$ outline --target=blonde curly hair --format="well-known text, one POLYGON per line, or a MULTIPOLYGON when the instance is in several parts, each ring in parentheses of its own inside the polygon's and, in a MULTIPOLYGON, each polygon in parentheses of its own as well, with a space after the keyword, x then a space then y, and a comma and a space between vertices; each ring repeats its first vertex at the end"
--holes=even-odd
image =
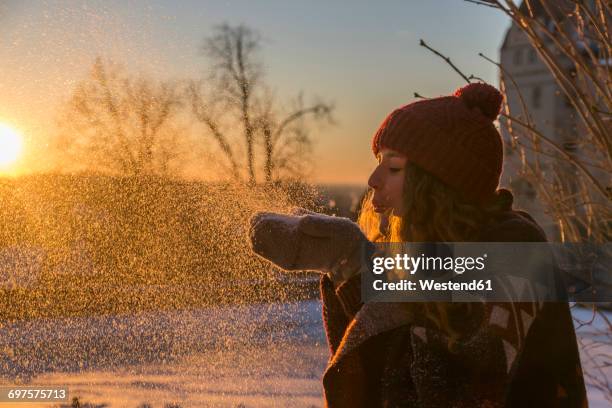
MULTIPOLYGON (((512 196, 506 189, 502 195, 498 193, 496 199, 485 207, 466 202, 457 192, 423 169, 410 162, 406 164, 403 191, 403 214, 383 213, 375 213, 372 203, 372 190, 367 191, 363 199, 357 221, 366 236, 373 242, 468 242, 477 240, 480 231, 495 213, 508 209, 512 203, 512 196)), ((452 315, 461 311, 469 313, 472 305, 468 303, 429 302, 406 304, 415 312, 422 311, 421 315, 450 337, 450 345, 460 336, 462 328, 453 324, 452 315)))

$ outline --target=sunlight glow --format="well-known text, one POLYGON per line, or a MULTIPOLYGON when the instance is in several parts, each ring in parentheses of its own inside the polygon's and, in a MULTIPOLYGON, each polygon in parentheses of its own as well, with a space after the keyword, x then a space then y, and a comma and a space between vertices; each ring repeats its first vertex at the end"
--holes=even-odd
POLYGON ((20 157, 23 146, 23 140, 20 134, 10 126, 0 123, 0 167, 7 167, 15 163, 20 157))

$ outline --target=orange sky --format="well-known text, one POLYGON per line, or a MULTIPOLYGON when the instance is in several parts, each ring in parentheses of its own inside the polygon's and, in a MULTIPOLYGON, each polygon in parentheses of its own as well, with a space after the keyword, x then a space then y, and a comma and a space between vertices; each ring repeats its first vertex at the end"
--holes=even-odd
MULTIPOLYGON (((415 90, 428 97, 449 93, 462 84, 461 79, 442 62, 417 44, 420 37, 447 54, 466 71, 495 83, 497 75, 494 67, 476 56, 479 51, 497 59, 497 50, 508 22, 494 10, 454 0, 430 2, 389 2, 382 7, 366 2, 351 2, 351 13, 347 13, 347 3, 288 4, 278 1, 260 2, 256 8, 246 1, 205 2, 135 1, 51 1, 41 2, 25 0, 0 4, 0 59, 4 62, 0 82, 0 121, 16 128, 24 135, 25 151, 17 167, 18 172, 43 171, 56 166, 50 159, 49 146, 56 132, 56 120, 60 104, 67 99, 75 84, 84 76, 97 55, 122 63, 130 71, 165 79, 198 77, 206 64, 197 49, 213 25, 223 22, 244 23, 262 33, 266 79, 281 100, 287 100, 302 90, 306 98, 316 96, 335 103, 335 127, 313 128, 315 143, 314 181, 330 183, 364 183, 376 163, 369 149, 371 136, 389 111, 412 100, 415 90)), ((191 172, 196 176, 206 172, 195 165, 191 172)))

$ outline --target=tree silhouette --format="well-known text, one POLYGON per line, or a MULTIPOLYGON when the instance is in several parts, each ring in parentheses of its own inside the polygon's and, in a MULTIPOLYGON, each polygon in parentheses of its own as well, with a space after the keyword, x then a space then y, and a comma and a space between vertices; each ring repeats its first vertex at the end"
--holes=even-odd
POLYGON ((229 164, 229 169, 234 179, 242 180, 245 172, 248 183, 254 184, 257 180, 258 163, 267 183, 277 179, 302 177, 305 173, 312 142, 307 129, 308 120, 332 123, 332 105, 320 101, 306 106, 301 95, 296 98, 290 109, 280 106, 272 95, 263 78, 263 71, 258 54, 261 44, 261 39, 257 32, 243 25, 233 26, 223 24, 215 28, 214 34, 205 40, 203 51, 210 61, 211 75, 205 80, 191 81, 187 88, 187 98, 196 119, 206 127, 229 164), (244 164, 238 156, 235 139, 240 140, 245 149, 244 164), (232 125, 241 124, 238 133, 232 125), (260 144, 261 148, 259 155, 256 149, 260 144))
POLYGON ((90 71, 89 76, 77 85, 71 97, 65 106, 60 122, 61 132, 58 139, 58 147, 63 151, 66 158, 87 168, 134 176, 143 175, 167 175, 170 171, 170 164, 178 155, 176 123, 174 119, 181 104, 179 88, 175 84, 164 82, 158 82, 145 78, 136 78, 127 74, 119 67, 97 58, 90 71))

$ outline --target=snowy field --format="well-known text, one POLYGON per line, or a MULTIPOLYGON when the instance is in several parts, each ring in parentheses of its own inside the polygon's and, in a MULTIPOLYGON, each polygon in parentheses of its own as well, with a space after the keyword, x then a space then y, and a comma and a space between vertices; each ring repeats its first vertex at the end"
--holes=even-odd
MULTIPOLYGON (((608 389, 612 389, 612 338, 608 330, 606 332, 607 324, 601 316, 597 315, 593 316, 592 310, 577 308, 573 308, 573 314, 576 320, 583 322, 590 322, 590 324, 582 326, 575 321, 575 325, 577 328, 577 338, 580 350, 583 370, 585 373, 585 379, 588 388, 589 406, 592 408, 608 408, 612 407, 612 401, 606 399, 598 386, 602 386, 608 389)), ((612 321, 612 312, 607 312, 606 316, 609 321, 612 321)), ((612 397, 608 394, 608 398, 612 397)))
MULTIPOLYGON (((3 384, 51 385, 68 386, 70 398, 78 396, 82 406, 97 407, 322 407, 321 377, 329 354, 322 327, 320 303, 316 300, 294 303, 225 307, 188 311, 158 312, 126 316, 40 320, 0 327, 0 366, 3 384)), ((591 325, 578 330, 580 340, 592 356, 603 354, 601 338, 591 325)), ((589 387, 590 407, 612 407, 595 388, 589 387)), ((589 311, 579 309, 576 313, 583 321, 590 318, 589 311)), ((607 371, 607 376, 612 379, 612 371, 607 371)), ((604 323, 598 320, 595 329, 604 323)), ((5 404, 18 407, 23 404, 5 404)))
POLYGON ((70 398, 78 396, 80 401, 91 406, 134 407, 198 407, 266 407, 277 406, 322 407, 321 375, 326 365, 328 353, 321 321, 321 309, 318 300, 295 303, 258 305, 182 311, 147 313, 122 317, 106 317, 41 320, 2 327, 0 331, 0 349, 4 349, 1 364, 4 384, 25 380, 29 384, 69 386, 70 398))

